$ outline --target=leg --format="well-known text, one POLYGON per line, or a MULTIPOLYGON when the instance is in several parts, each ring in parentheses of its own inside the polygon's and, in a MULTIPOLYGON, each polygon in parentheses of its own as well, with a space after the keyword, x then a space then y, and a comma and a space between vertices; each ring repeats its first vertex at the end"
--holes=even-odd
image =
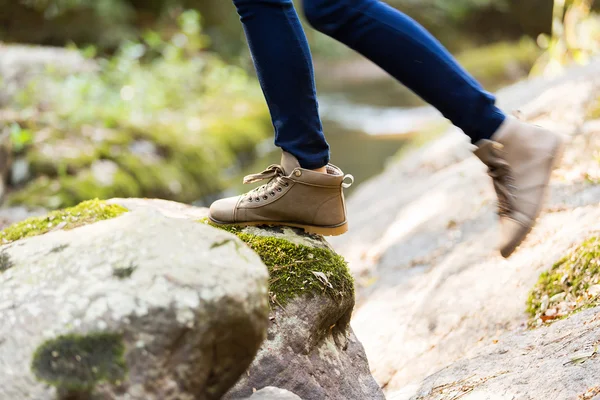
POLYGON ((244 180, 247 184, 268 179, 267 183, 243 195, 219 200, 212 204, 210 210, 210 219, 217 224, 256 225, 285 225, 304 228, 307 232, 326 235, 338 235, 347 231, 346 213, 342 189, 347 186, 344 175, 338 168, 328 163, 329 149, 322 132, 315 90, 311 57, 307 42, 291 0, 234 0, 245 30, 260 82, 270 110, 276 134, 276 144, 284 150, 280 165, 271 166, 261 173, 248 176, 244 180), (327 166, 320 172, 312 171, 327 166))
POLYGON ((563 140, 555 133, 506 117, 495 105, 495 98, 484 90, 427 31, 407 16, 378 0, 304 0, 307 19, 320 31, 344 43, 372 60, 436 108, 469 136, 478 148, 475 153, 488 167, 498 196, 501 237, 500 242, 500 252, 505 257, 509 257, 525 238, 534 225, 542 209, 552 170, 560 156, 563 140))
POLYGON ((450 53, 430 34, 412 19, 395 9, 378 0, 304 0, 304 8, 307 19, 316 29, 336 39, 370 59, 438 110, 466 133, 474 144, 482 139, 489 139, 505 119, 504 115, 495 105, 495 98, 484 90, 454 59, 450 53))
POLYGON ((275 144, 296 157, 304 168, 315 169, 325 166, 329 159, 329 148, 323 134, 321 122, 319 117, 311 54, 302 28, 291 0, 233 0, 242 22, 262 89, 269 107, 275 131, 275 144))

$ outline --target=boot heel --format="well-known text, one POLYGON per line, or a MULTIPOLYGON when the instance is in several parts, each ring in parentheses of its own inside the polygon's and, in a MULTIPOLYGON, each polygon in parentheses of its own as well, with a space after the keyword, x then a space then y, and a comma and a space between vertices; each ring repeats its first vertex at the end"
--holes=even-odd
POLYGON ((343 234, 348 231, 348 224, 347 222, 342 225, 335 227, 328 227, 306 226, 302 226, 306 233, 314 234, 318 235, 327 236, 338 236, 343 234))

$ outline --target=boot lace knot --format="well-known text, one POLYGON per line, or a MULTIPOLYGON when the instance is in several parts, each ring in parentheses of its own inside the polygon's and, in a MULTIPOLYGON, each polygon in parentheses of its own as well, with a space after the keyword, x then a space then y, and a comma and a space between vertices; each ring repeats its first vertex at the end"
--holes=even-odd
POLYGON ((281 192, 282 190, 281 186, 287 186, 290 184, 283 179, 285 175, 283 168, 279 165, 273 164, 263 171, 261 173, 248 175, 244 177, 243 184, 250 184, 265 180, 270 180, 265 184, 256 188, 246 194, 248 202, 258 202, 269 199, 269 196, 274 197, 276 193, 274 192, 281 192))
POLYGON ((503 216, 510 216, 514 209, 515 190, 514 180, 510 166, 498 153, 500 150, 496 150, 493 158, 487 162, 488 168, 488 175, 493 179, 494 188, 498 198, 498 215, 503 216))

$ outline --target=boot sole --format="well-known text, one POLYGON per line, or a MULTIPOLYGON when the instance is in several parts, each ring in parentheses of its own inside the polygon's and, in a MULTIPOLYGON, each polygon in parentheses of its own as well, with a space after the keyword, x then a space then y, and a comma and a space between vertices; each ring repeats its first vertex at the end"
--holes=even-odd
POLYGON ((255 221, 235 223, 227 223, 215 220, 209 216, 210 221, 217 225, 226 226, 236 226, 240 227, 253 226, 284 226, 303 229, 306 233, 324 236, 338 236, 348 232, 348 223, 346 222, 340 225, 327 227, 323 226, 318 226, 272 221, 267 222, 263 221, 255 221))
POLYGON ((549 185, 552 173, 561 163, 566 145, 566 140, 561 136, 558 137, 558 143, 555 149, 554 158, 546 179, 546 183, 541 201, 532 223, 529 227, 523 227, 522 234, 518 235, 514 241, 500 251, 502 256, 505 258, 509 258, 522 243, 533 229, 537 222, 547 200, 549 193, 549 185))

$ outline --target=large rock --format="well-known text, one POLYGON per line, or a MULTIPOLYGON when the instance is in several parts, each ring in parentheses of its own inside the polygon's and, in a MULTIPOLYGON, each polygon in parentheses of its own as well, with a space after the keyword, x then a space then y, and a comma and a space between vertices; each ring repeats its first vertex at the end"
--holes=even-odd
POLYGON ((262 256, 271 273, 270 297, 272 306, 267 338, 249 369, 224 399, 238 399, 247 397, 256 389, 273 386, 289 390, 305 400, 343 399, 348 400, 384 399, 383 394, 371 375, 363 348, 350 327, 350 321, 354 304, 353 281, 342 258, 336 255, 323 238, 306 234, 290 228, 277 229, 255 228, 243 228, 236 233, 262 256))
POLYGON ((60 229, 75 226, 91 216, 82 212, 21 224, 22 229, 30 227, 50 232, 43 235, 14 241, 0 248, 0 399, 51 399, 58 398, 113 399, 218 399, 231 387, 252 361, 265 335, 268 321, 267 270, 258 256, 233 235, 194 221, 203 211, 168 202, 120 201, 132 210, 112 219, 64 231, 60 229))
POLYGON ((597 307, 580 313, 565 320, 559 321, 550 326, 528 331, 511 334, 501 338, 496 344, 491 344, 478 351, 474 357, 460 361, 427 378, 419 389, 413 400, 437 400, 452 399, 473 400, 506 400, 510 399, 527 400, 550 399, 597 399, 600 394, 600 362, 596 353, 598 346, 598 329, 600 329, 600 308, 597 307))
POLYGON ((348 201, 348 212, 352 228, 348 234, 332 239, 333 247, 347 259, 357 281, 357 306, 351 323, 365 348, 375 379, 391 394, 403 399, 411 397, 425 377, 461 358, 471 356, 481 347, 491 343, 504 333, 521 327, 528 321, 525 313, 527 296, 541 273, 566 254, 568 249, 600 229, 600 202, 599 167, 596 154, 600 141, 600 130, 590 122, 585 122, 588 106, 600 96, 600 61, 575 69, 554 80, 538 79, 521 83, 500 92, 501 103, 506 110, 521 109, 524 119, 573 136, 561 167, 553 176, 548 204, 528 239, 509 260, 502 259, 497 252, 498 232, 494 189, 484 167, 473 155, 467 138, 455 129, 391 166, 381 175, 361 185, 348 201))

